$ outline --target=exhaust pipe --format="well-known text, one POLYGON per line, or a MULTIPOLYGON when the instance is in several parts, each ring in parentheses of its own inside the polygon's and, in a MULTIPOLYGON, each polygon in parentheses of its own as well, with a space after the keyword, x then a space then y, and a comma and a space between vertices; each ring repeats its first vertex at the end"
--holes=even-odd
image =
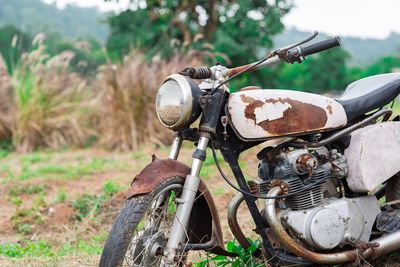
MULTIPOLYGON (((352 250, 341 252, 324 254, 311 251, 301 245, 291 238, 281 223, 280 219, 277 215, 275 207, 276 199, 266 199, 266 214, 267 220, 272 230, 280 240, 281 244, 289 249, 294 254, 311 262, 319 264, 335 264, 355 261, 359 255, 363 258, 376 258, 380 256, 396 250, 400 248, 400 231, 397 231, 374 240, 370 241, 380 245, 374 248, 370 247, 364 251, 356 250, 352 250)), ((280 187, 276 186, 271 189, 266 196, 273 197, 281 195, 283 192, 280 187)))

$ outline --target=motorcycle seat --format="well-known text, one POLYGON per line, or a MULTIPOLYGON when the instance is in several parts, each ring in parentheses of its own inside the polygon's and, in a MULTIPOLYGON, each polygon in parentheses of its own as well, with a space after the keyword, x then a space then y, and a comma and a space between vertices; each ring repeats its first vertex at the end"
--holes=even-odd
POLYGON ((348 85, 345 91, 341 96, 341 97, 335 100, 341 104, 344 108, 348 121, 375 109, 380 108, 389 103, 400 94, 400 73, 387 73, 389 74, 384 74, 367 77, 356 81, 348 85))

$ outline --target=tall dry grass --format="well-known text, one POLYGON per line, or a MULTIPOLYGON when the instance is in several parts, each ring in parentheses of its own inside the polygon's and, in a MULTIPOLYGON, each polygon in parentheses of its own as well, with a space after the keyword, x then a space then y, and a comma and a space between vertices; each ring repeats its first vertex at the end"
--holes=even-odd
POLYGON ((100 144, 112 149, 127 150, 135 149, 143 143, 150 142, 161 144, 169 144, 174 134, 161 125, 157 118, 155 111, 155 100, 156 92, 163 78, 184 68, 190 66, 197 66, 201 64, 200 57, 195 55, 185 57, 179 56, 175 56, 168 60, 155 59, 151 62, 147 62, 143 59, 144 55, 138 52, 133 52, 128 56, 126 56, 122 64, 117 65, 107 64, 102 66, 96 80, 100 94, 98 105, 99 107, 99 129, 98 131, 100 144))
POLYGON ((11 102, 11 79, 8 73, 6 65, 1 55, 0 56, 0 141, 9 139, 11 137, 13 121, 13 110, 11 102))
POLYGON ((44 52, 45 47, 40 40, 32 52, 24 54, 15 69, 12 76, 12 83, 13 93, 11 101, 15 111, 13 120, 12 135, 12 141, 15 148, 21 152, 27 152, 39 147, 59 148, 65 146, 82 146, 94 131, 90 127, 90 110, 89 100, 91 96, 89 90, 86 90, 87 81, 75 73, 68 71, 69 64, 74 55, 70 52, 66 51, 54 57, 50 57, 44 52))
POLYGON ((155 102, 156 92, 161 82, 166 76, 179 71, 185 67, 201 65, 202 55, 194 53, 185 57, 177 55, 168 60, 163 60, 155 58, 150 62, 146 61, 142 53, 134 52, 126 56, 122 64, 114 64, 108 63, 101 66, 95 79, 84 77, 71 71, 70 63, 74 55, 71 51, 66 51, 55 56, 51 57, 45 53, 44 36, 39 35, 34 41, 34 49, 30 52, 22 55, 21 60, 14 67, 12 75, 8 75, 4 64, 0 59, 0 141, 11 137, 13 146, 20 152, 28 152, 40 147, 49 147, 55 149, 67 146, 80 147, 85 145, 94 135, 98 140, 98 145, 112 149, 116 149, 125 151, 135 149, 141 145, 150 142, 160 144, 169 144, 174 134, 160 124, 155 112, 155 102))

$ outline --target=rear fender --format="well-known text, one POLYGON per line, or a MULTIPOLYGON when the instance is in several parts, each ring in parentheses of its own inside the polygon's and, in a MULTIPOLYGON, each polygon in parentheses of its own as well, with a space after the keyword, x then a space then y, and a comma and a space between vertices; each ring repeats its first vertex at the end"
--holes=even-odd
MULTIPOLYGON (((232 256, 236 256, 236 254, 228 252, 224 248, 223 236, 218 213, 213 199, 207 187, 201 179, 195 203, 194 204, 190 218, 189 243, 205 243, 211 240, 215 240, 216 246, 210 250, 213 253, 219 255, 232 256)), ((170 159, 158 159, 153 156, 153 161, 144 168, 133 180, 130 187, 126 193, 126 199, 139 195, 149 193, 161 182, 170 177, 182 177, 184 180, 189 173, 190 175, 190 168, 184 164, 178 161, 170 159)))

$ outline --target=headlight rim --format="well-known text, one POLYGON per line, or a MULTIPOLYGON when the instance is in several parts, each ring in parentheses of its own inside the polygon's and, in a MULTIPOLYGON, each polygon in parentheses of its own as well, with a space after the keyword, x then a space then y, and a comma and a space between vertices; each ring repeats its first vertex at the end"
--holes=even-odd
POLYGON ((196 98, 193 94, 193 90, 192 86, 189 81, 185 76, 178 74, 173 74, 168 76, 162 81, 160 86, 158 90, 160 89, 163 84, 170 80, 177 82, 181 90, 183 98, 183 105, 181 115, 177 121, 174 124, 170 125, 167 124, 161 119, 158 105, 156 104, 156 113, 158 118, 162 125, 172 130, 176 131, 181 129, 192 119, 193 115, 193 103, 196 98))

